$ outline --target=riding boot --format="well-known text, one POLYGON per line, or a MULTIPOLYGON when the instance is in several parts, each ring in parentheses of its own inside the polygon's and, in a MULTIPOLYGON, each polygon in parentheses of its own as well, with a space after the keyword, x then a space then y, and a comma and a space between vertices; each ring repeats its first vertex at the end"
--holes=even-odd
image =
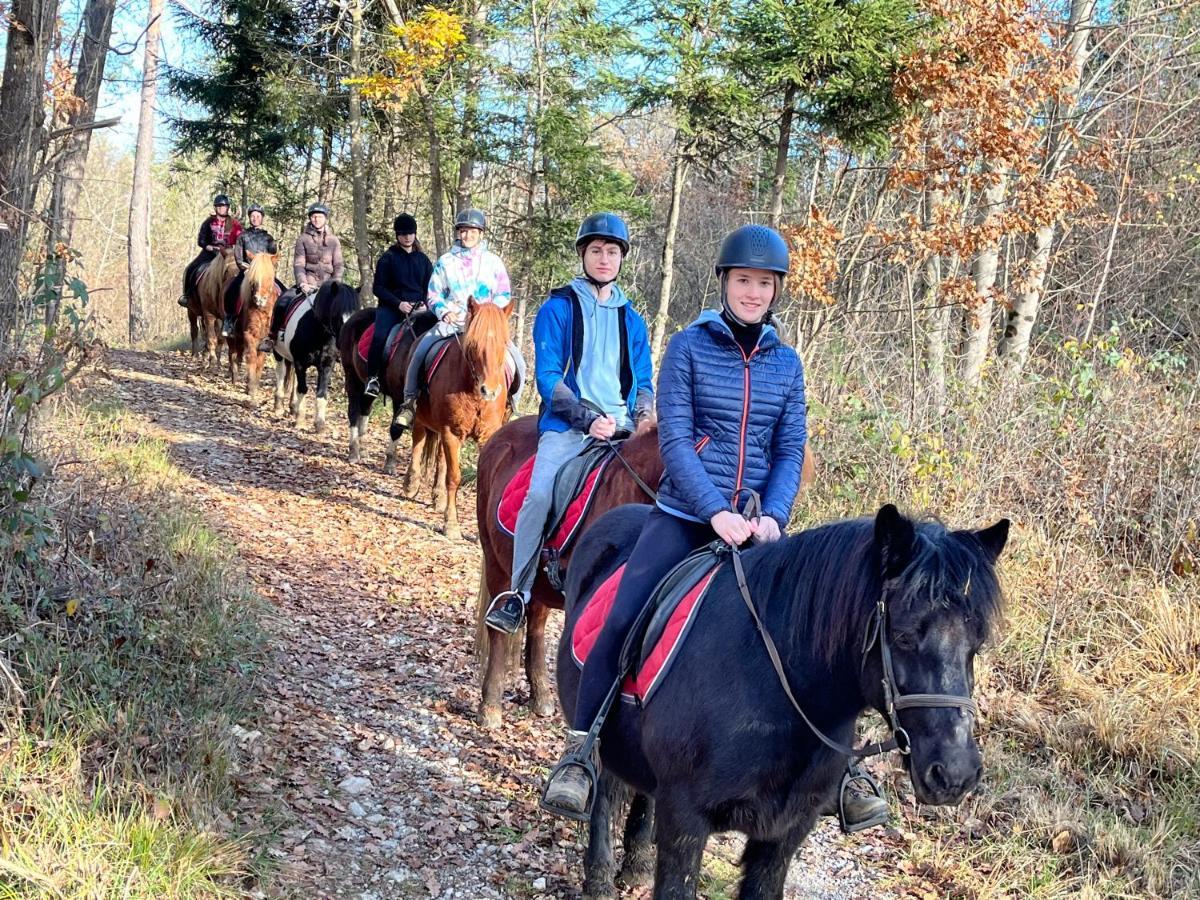
POLYGON ((400 408, 397 412, 392 424, 398 428, 400 433, 407 429, 411 428, 415 417, 417 398, 413 397, 405 397, 400 408))
POLYGON ((484 621, 488 627, 506 634, 513 634, 520 628, 524 621, 527 602, 526 597, 520 591, 508 591, 500 594, 494 599, 484 621))
POLYGON ((375 398, 379 396, 381 390, 378 376, 371 375, 368 379, 364 387, 364 396, 371 398, 375 398))
POLYGON ((595 761, 598 755, 598 739, 593 745, 590 758, 582 758, 581 751, 588 732, 571 730, 568 734, 567 746, 559 762, 551 772, 540 803, 543 809, 558 814, 581 820, 589 819, 595 791, 595 761))
POLYGON ((223 337, 231 337, 234 333, 236 325, 236 318, 230 314, 224 317, 222 332, 221 333, 223 337))
POLYGON ((837 818, 843 831, 849 834, 887 823, 890 813, 887 803, 879 793, 879 786, 862 768, 850 765, 843 776, 842 785, 839 790, 821 810, 821 814, 837 818))

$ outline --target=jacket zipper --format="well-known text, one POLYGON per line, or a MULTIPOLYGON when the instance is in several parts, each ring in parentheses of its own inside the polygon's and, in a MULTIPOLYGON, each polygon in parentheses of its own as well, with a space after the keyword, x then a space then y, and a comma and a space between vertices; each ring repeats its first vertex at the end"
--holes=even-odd
POLYGON ((750 361, 758 351, 757 345, 748 357, 740 348, 738 348, 743 357, 744 364, 743 373, 743 411, 740 432, 738 465, 735 486, 731 501, 736 506, 739 493, 741 489, 744 470, 748 417, 750 402, 750 361))
POLYGON ((703 435, 695 445, 695 451, 697 454, 701 453, 708 444, 711 439, 709 435, 703 435))

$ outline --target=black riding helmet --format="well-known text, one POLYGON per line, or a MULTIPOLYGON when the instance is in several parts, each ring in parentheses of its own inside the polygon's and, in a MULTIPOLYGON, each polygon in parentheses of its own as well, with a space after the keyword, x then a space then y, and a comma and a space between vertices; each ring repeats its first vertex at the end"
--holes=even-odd
MULTIPOLYGON (((628 229, 622 218, 612 213, 605 212, 593 214, 584 219, 577 232, 575 246, 581 260, 588 244, 594 240, 603 240, 615 243, 621 248, 622 264, 629 251, 630 242, 628 229)), ((614 282, 615 278, 603 282, 592 277, 585 267, 583 273, 586 280, 598 289, 614 282)))
POLYGON ((487 232, 487 222, 485 214, 480 210, 471 208, 460 212, 455 216, 454 229, 456 233, 459 228, 469 227, 477 228, 483 231, 487 232))
POLYGON ((265 211, 261 205, 254 202, 253 204, 249 205, 246 211, 247 218, 249 218, 250 214, 257 212, 265 216, 265 211))
POLYGON ((394 233, 398 236, 412 234, 416 234, 417 230, 417 223, 415 218, 411 214, 403 213, 396 217, 393 223, 393 227, 394 233))
POLYGON ((731 268, 747 268, 771 271, 778 276, 776 290, 772 303, 780 297, 783 279, 789 273, 789 249, 786 241, 776 230, 763 225, 754 224, 740 227, 726 236, 721 245, 714 269, 721 282, 721 302, 727 313, 735 318, 726 301, 725 286, 725 274, 731 268))
POLYGON ((214 207, 223 205, 228 207, 232 205, 230 199, 226 194, 220 193, 214 197, 213 202, 214 207))

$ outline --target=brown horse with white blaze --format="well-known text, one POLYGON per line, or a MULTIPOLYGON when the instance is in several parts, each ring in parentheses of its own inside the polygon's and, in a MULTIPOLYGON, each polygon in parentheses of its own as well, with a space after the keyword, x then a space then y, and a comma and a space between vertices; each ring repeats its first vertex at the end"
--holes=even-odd
POLYGON ((236 383, 236 367, 245 362, 247 379, 246 390, 252 399, 257 392, 266 355, 258 350, 258 346, 269 330, 273 309, 281 291, 276 280, 277 254, 247 252, 249 264, 240 287, 239 312, 234 332, 228 339, 230 381, 236 383))
MULTIPOLYGON (((435 485, 435 508, 441 510, 444 497, 445 536, 456 539, 461 537, 457 508, 457 494, 461 479, 459 458, 463 442, 470 439, 482 446, 501 426, 506 418, 509 385, 506 365, 509 340, 508 318, 513 305, 503 308, 493 304, 470 301, 465 333, 451 337, 418 403, 412 430, 413 447, 404 495, 413 500, 422 482, 424 463, 423 444, 432 436, 440 442, 444 472, 444 484, 435 485)), ((393 437, 388 453, 389 460, 396 458, 397 440, 394 428, 393 437)))

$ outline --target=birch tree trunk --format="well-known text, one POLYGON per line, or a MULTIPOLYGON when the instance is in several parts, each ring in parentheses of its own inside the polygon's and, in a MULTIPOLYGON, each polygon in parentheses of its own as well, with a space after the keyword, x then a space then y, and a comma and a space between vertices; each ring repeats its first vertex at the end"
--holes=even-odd
POLYGON ((677 134, 675 141, 675 156, 673 165, 671 197, 666 225, 661 264, 660 299, 653 326, 652 355, 655 361, 660 359, 665 340, 665 333, 669 325, 669 315, 673 275, 673 265, 677 230, 683 189, 687 174, 687 163, 682 135, 677 134))
MULTIPOLYGON (((966 312, 966 333, 962 374, 965 382, 971 386, 977 386, 980 382, 982 370, 991 342, 991 325, 994 312, 993 290, 997 275, 1001 241, 997 240, 980 252, 975 261, 972 275, 976 302, 973 308, 966 312)), ((1001 168, 992 168, 992 174, 995 178, 984 191, 983 225, 994 219, 1004 202, 1007 189, 1007 173, 1001 168)))
POLYGON ((164 0, 150 0, 139 114, 128 230, 129 308, 129 338, 132 345, 145 341, 148 334, 150 305, 152 294, 152 273, 150 267, 150 240, 149 225, 151 205, 151 169, 154 152, 154 106, 157 90, 159 36, 164 0))
MULTIPOLYGON (((1015 296, 998 350, 1009 376, 1021 372, 1028 358, 1031 338, 1045 290, 1045 280, 1056 230, 1056 221, 1037 228, 1027 254, 1027 276, 1024 288, 1015 296)), ((1089 42, 1098 0, 1071 0, 1068 28, 1068 53, 1071 63, 1071 78, 1066 90, 1068 100, 1056 110, 1044 174, 1047 179, 1053 178, 1064 163, 1073 145, 1073 138, 1066 126, 1073 113, 1083 68, 1089 56, 1089 42)))

